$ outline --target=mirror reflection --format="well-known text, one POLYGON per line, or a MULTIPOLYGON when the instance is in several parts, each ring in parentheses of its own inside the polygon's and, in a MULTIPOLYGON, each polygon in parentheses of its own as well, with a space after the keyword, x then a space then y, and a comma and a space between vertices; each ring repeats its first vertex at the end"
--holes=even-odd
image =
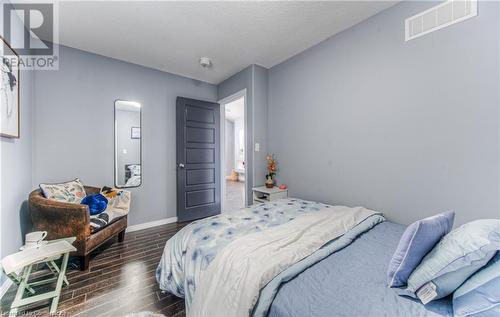
POLYGON ((142 181, 141 164, 142 164, 141 157, 141 104, 136 102, 130 101, 117 100, 114 105, 115 109, 115 186, 121 188, 136 187, 140 186, 142 181))

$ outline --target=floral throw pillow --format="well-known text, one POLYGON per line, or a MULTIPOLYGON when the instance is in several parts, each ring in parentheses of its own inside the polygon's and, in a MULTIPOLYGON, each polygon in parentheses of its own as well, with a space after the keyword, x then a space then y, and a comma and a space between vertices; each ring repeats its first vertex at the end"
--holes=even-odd
POLYGON ((62 202, 75 203, 80 203, 82 199, 86 196, 85 190, 83 185, 78 178, 75 180, 63 183, 57 184, 40 184, 40 187, 43 193, 46 198, 62 202))

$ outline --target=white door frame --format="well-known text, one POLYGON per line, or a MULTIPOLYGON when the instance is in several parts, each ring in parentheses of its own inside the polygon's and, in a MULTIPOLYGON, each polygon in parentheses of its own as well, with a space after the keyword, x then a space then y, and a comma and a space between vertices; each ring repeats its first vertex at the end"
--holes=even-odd
POLYGON ((221 208, 222 212, 226 212, 225 211, 226 183, 225 178, 225 159, 226 161, 225 152, 225 105, 240 98, 244 97, 244 126, 245 148, 244 158, 245 160, 245 182, 244 205, 247 206, 249 205, 247 194, 248 190, 248 173, 250 172, 247 167, 248 167, 248 163, 249 151, 252 149, 247 149, 248 139, 247 126, 248 124, 247 119, 248 121, 247 106, 247 98, 246 89, 243 89, 217 102, 220 104, 220 125, 221 144, 220 148, 221 166, 221 195, 222 193, 221 202, 221 208))

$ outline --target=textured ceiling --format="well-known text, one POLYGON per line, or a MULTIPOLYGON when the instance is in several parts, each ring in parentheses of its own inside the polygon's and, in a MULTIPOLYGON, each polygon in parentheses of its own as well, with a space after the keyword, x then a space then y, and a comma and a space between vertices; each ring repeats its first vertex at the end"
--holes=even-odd
POLYGON ((117 1, 69 1, 59 3, 59 42, 64 45, 165 71, 216 84, 251 64, 256 64, 269 68, 289 58, 339 32, 395 4, 398 1, 331 1, 235 2, 180 2, 146 1, 133 2, 117 1), (200 66, 198 61, 201 56, 209 56, 213 63, 212 67, 205 69, 200 66))

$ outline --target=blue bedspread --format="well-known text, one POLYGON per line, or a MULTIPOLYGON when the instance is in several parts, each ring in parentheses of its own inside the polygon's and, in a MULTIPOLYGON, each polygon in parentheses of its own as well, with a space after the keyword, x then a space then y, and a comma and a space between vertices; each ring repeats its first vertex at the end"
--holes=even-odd
POLYGON ((282 285, 272 303, 268 317, 318 317, 355 316, 372 317, 386 316, 390 317, 447 316, 453 316, 451 300, 447 298, 432 302, 424 306, 418 301, 410 298, 398 296, 394 290, 387 287, 386 280, 386 270, 391 257, 404 230, 404 226, 387 222, 376 225, 376 226, 356 239, 348 246, 332 254, 323 260, 313 265, 288 282, 282 285))

